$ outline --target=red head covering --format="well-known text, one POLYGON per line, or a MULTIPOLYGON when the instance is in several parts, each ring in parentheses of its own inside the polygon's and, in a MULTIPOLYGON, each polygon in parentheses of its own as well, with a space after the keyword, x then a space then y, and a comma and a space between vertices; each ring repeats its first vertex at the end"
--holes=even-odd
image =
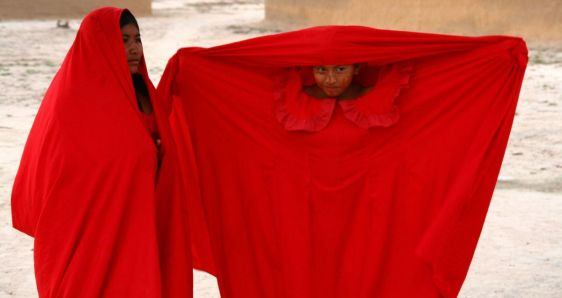
POLYGON ((119 25, 122 9, 104 8, 93 11, 85 17, 74 42, 45 96, 29 136, 14 185, 12 196, 13 227, 35 237, 35 266, 38 289, 41 297, 148 297, 191 296, 191 274, 185 211, 179 198, 181 191, 173 181, 177 177, 174 147, 163 109, 155 96, 154 89, 148 77, 143 57, 139 71, 148 87, 162 141, 161 149, 163 156, 161 168, 157 170, 157 150, 149 133, 142 123, 126 58, 119 25))

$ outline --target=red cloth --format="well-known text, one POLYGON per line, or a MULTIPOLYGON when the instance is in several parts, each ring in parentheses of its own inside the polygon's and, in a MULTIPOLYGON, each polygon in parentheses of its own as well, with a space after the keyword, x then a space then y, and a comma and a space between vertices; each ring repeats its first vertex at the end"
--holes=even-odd
POLYGON ((170 60, 158 89, 172 108, 172 125, 188 184, 194 265, 217 276, 222 297, 456 297, 468 270, 494 188, 507 142, 527 61, 527 48, 520 38, 495 36, 474 38, 379 30, 369 28, 328 26, 262 37, 207 49, 182 49, 170 60), (295 72, 307 65, 365 63, 372 69, 373 92, 356 99, 343 102, 306 97, 293 85, 295 72))
POLYGON ((140 72, 148 86, 162 143, 162 164, 157 176, 157 156, 156 147, 149 132, 143 125, 137 104, 131 76, 126 60, 119 24, 122 9, 104 8, 90 13, 83 21, 72 46, 44 98, 28 138, 12 193, 13 227, 35 237, 34 254, 37 285, 40 297, 191 297, 192 285, 189 237, 186 210, 177 169, 177 156, 165 112, 148 77, 143 59, 140 72))
POLYGON ((155 142, 159 137, 158 129, 156 121, 156 118, 153 112, 149 113, 151 114, 140 113, 143 124, 148 131, 155 142))

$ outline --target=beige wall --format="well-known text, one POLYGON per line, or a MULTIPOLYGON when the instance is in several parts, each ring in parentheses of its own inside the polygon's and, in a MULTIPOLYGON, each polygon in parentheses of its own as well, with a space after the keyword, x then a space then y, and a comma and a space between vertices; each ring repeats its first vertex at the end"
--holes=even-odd
POLYGON ((404 30, 469 35, 501 34, 521 36, 531 41, 547 41, 562 42, 562 0, 459 0, 453 1, 443 0, 266 0, 266 19, 279 22, 299 22, 306 25, 343 24, 360 24, 379 28, 404 30))
POLYGON ((151 15, 151 0, 116 0, 112 1, 108 0, 0 0, 0 19, 16 19, 39 18, 81 18, 90 11, 96 8, 104 6, 114 6, 118 7, 129 8, 135 16, 151 15))

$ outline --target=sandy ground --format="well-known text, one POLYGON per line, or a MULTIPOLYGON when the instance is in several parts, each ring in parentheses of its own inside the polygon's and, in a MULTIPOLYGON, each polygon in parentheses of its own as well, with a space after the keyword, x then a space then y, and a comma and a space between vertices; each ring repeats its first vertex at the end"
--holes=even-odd
MULTIPOLYGON (((526 76, 509 145, 500 178, 474 259, 460 297, 562 297, 562 83, 562 53, 554 49, 536 48, 531 51, 531 61, 526 76)), ((36 297, 33 269, 32 239, 12 229, 10 216, 10 191, 26 138, 43 95, 72 42, 80 20, 70 20, 70 29, 56 28, 54 20, 34 20, 30 21, 0 21, 0 297, 36 297)), ((153 0, 153 17, 139 19, 144 42, 146 58, 152 80, 157 83, 169 57, 181 46, 211 46, 278 31, 262 24, 264 4, 262 0, 209 0, 205 1, 187 0, 153 0)), ((207 274, 195 272, 195 297, 219 297, 215 279, 207 274)))

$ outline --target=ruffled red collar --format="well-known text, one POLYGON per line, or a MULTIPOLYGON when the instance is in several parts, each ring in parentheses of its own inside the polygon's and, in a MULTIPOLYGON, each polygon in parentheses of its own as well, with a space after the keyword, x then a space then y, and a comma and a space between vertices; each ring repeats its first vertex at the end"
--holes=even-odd
POLYGON ((291 131, 319 131, 327 126, 331 118, 337 103, 341 108, 346 118, 360 127, 366 129, 377 126, 388 127, 398 122, 400 116, 395 101, 403 89, 408 88, 413 69, 412 64, 393 64, 382 68, 378 73, 376 82, 370 91, 355 99, 347 100, 338 100, 334 98, 319 99, 311 96, 303 91, 303 80, 301 71, 297 69, 286 70, 278 74, 274 95, 274 112, 275 116, 285 129, 291 131))

